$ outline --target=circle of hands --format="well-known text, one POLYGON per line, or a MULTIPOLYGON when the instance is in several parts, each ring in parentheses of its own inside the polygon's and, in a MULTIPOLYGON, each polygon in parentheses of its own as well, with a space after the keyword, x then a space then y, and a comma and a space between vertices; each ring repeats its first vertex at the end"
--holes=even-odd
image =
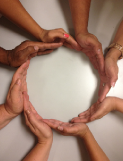
POLYGON ((42 142, 52 138, 52 132, 51 128, 52 128, 59 132, 63 135, 74 135, 79 136, 80 134, 83 138, 86 134, 89 129, 85 123, 101 118, 109 112, 115 109, 115 98, 111 97, 106 97, 106 95, 112 86, 114 86, 117 79, 118 71, 117 62, 109 57, 106 57, 104 62, 104 59, 101 44, 95 36, 89 33, 84 34, 80 34, 76 36, 76 40, 62 29, 57 29, 53 30, 44 30, 43 35, 43 42, 38 42, 26 41, 22 43, 14 49, 8 52, 8 61, 10 65, 16 67, 20 66, 14 75, 10 86, 5 104, 4 104, 6 111, 14 117, 18 116, 23 110, 24 112, 25 118, 27 126, 29 126, 30 130, 38 137, 38 143, 42 142), (93 65, 98 71, 100 78, 99 97, 96 103, 95 103, 86 111, 79 114, 79 116, 72 119, 71 122, 67 123, 58 120, 52 119, 44 119, 38 114, 33 106, 29 100, 29 97, 27 93, 27 87, 26 80, 27 70, 29 66, 30 61, 29 60, 34 57, 38 55, 46 54, 51 53, 54 49, 58 48, 63 45, 69 48, 77 50, 77 51, 81 51, 87 55, 93 65))

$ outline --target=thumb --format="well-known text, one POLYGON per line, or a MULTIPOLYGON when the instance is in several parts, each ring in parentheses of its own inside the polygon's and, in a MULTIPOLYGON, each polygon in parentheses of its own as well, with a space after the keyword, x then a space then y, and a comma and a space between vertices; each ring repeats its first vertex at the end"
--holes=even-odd
MULTIPOLYGON (((39 48, 38 46, 29 46, 25 48, 26 49, 21 50, 22 59, 28 59, 29 56, 33 54, 38 52, 39 48)), ((35 57, 37 55, 36 53, 35 57)))
POLYGON ((114 67, 113 65, 110 69, 109 78, 109 80, 111 87, 114 87, 116 82, 118 78, 118 74, 117 65, 114 67))

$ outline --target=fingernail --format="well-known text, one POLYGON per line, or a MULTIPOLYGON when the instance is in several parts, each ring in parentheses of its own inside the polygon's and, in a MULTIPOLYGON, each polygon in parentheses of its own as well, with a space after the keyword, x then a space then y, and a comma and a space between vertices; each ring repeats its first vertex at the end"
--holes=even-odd
POLYGON ((26 113, 29 114, 30 114, 30 110, 27 110, 26 113))
POLYGON ((63 127, 59 126, 58 129, 58 130, 63 131, 63 127))
POLYGON ((19 85, 21 84, 21 80, 19 78, 17 81, 18 86, 19 85))
POLYGON ((115 82, 114 81, 111 85, 111 87, 114 87, 115 86, 115 82))
POLYGON ((64 37, 68 38, 70 36, 68 34, 64 34, 64 37))
POLYGON ((97 51, 99 54, 101 50, 99 49, 97 51))
POLYGON ((39 48, 38 46, 34 46, 34 48, 36 51, 40 49, 39 48))

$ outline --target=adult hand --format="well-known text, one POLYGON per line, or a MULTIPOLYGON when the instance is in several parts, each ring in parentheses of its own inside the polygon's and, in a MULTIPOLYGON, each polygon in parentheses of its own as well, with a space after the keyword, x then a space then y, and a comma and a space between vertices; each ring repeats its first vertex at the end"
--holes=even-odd
POLYGON ((61 28, 57 29, 51 30, 45 30, 43 29, 41 36, 41 40, 46 43, 61 42, 65 45, 64 46, 68 47, 69 48, 74 49, 78 51, 82 50, 81 49, 80 45, 78 44, 72 36, 67 33, 61 28))
POLYGON ((48 43, 38 42, 28 41, 28 40, 21 43, 21 44, 14 49, 13 50, 9 50, 7 51, 8 57, 8 62, 10 66, 17 67, 21 65, 26 61, 29 59, 29 60, 34 57, 38 55, 48 54, 52 52, 55 49, 63 45, 64 44, 60 42, 58 43, 48 43))
POLYGON ((115 97, 106 97, 103 101, 102 103, 97 102, 92 105, 89 109, 79 115, 79 117, 74 118, 70 121, 73 122, 83 122, 85 123, 96 120, 96 119, 100 119, 101 118, 107 114, 111 111, 115 110, 116 106, 115 105, 116 102, 115 97))
POLYGON ((26 123, 26 124, 34 134, 38 137, 38 141, 40 144, 45 143, 48 141, 51 141, 52 143, 53 136, 51 128, 45 123, 44 123, 42 118, 36 111, 32 105, 29 101, 29 97, 25 91, 24 93, 24 112, 26 123))
POLYGON ((96 69, 98 70, 101 75, 103 74, 104 76, 104 59, 102 50, 102 46, 101 44, 96 37, 96 36, 93 35, 89 33, 84 33, 86 34, 79 33, 76 37, 76 39, 79 44, 82 48, 81 51, 85 53, 89 58, 91 62, 95 68, 96 69))
POLYGON ((14 117, 15 117, 20 114, 23 110, 23 91, 27 91, 26 78, 27 70, 29 66, 29 60, 26 62, 19 68, 18 69, 15 73, 12 79, 12 80, 7 96, 6 101, 4 105, 7 112, 14 117))
POLYGON ((42 120, 46 123, 52 128, 59 132, 63 135, 68 136, 78 136, 85 137, 83 136, 87 133, 88 129, 87 125, 83 123, 75 123, 71 124, 73 123, 62 122, 58 120, 50 119, 44 119, 42 120))
POLYGON ((113 49, 110 49, 106 55, 105 60, 105 76, 100 75, 101 82, 100 83, 99 93, 99 97, 98 101, 101 102, 102 102, 106 95, 109 91, 111 87, 114 87, 116 82, 118 78, 118 70, 117 61, 119 57, 119 55, 121 55, 120 51, 116 50, 118 49, 111 48, 113 49))

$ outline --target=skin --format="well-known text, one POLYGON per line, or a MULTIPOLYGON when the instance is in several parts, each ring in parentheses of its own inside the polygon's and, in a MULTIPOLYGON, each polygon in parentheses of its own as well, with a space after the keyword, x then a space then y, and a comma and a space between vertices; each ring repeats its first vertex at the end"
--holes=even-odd
POLYGON ((123 99, 122 99, 115 97, 106 97, 102 103, 96 103, 91 106, 88 110, 80 114, 79 117, 72 119, 71 122, 83 122, 85 123, 93 121, 97 119, 100 119, 101 118, 110 112, 115 110, 120 112, 123 113, 123 99))
POLYGON ((49 126, 57 131, 61 134, 67 136, 77 136, 83 139, 83 140, 88 151, 90 157, 92 161, 109 161, 109 160, 96 141, 86 124, 82 123, 72 123, 74 124, 69 123, 65 123, 57 120, 51 119, 50 120, 44 119, 43 121, 49 125, 49 126))
POLYGON ((12 80, 7 96, 6 100, 4 104, 0 105, 0 129, 1 129, 5 126, 14 118, 20 114, 23 110, 23 91, 27 91, 26 82, 26 78, 27 70, 29 66, 29 60, 27 61, 19 68, 18 69, 15 73, 12 79, 12 80))
POLYGON ((32 35, 37 39, 40 41, 48 43, 49 42, 53 43, 58 41, 64 43, 65 46, 72 48, 76 50, 80 50, 80 46, 78 44, 74 39, 72 36, 67 33, 62 29, 46 30, 40 27, 36 22, 29 14, 22 5, 20 1, 18 0, 0 0, 0 13, 1 13, 7 18, 15 24, 25 30, 32 35))
POLYGON ((53 139, 53 134, 51 128, 45 123, 43 121, 42 117, 39 115, 38 114, 32 105, 29 101, 29 97, 25 91, 23 96, 24 100, 24 112, 26 124, 34 134, 35 135, 37 136, 38 140, 37 144, 35 146, 24 159, 23 161, 47 161, 48 159, 49 154, 51 147, 53 139))
POLYGON ((17 67, 21 65, 29 59, 29 60, 34 57, 37 56, 51 53, 53 50, 63 45, 63 43, 48 43, 38 42, 28 41, 28 40, 23 42, 15 48, 11 50, 6 50, 2 48, 0 48, 0 63, 1 63, 12 66, 13 67, 17 67))

